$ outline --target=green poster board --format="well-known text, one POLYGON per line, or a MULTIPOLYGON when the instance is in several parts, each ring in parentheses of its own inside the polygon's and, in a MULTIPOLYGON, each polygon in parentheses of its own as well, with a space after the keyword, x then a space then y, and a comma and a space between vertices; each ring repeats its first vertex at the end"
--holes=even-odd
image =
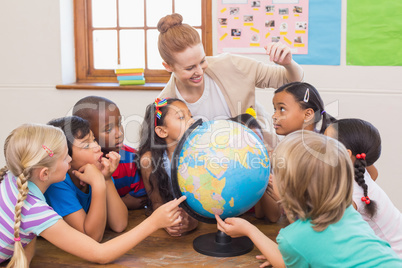
POLYGON ((353 0, 347 2, 347 33, 346 56, 347 65, 372 66, 402 66, 402 0, 360 1, 353 0))

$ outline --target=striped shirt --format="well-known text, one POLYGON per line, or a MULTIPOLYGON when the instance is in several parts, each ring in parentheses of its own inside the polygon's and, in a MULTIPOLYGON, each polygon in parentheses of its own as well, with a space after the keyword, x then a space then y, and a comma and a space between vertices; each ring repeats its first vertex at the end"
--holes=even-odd
POLYGON ((129 194, 134 197, 141 197, 146 195, 145 187, 142 179, 139 173, 136 162, 138 155, 136 154, 136 150, 126 145, 123 145, 119 152, 121 158, 118 166, 112 176, 114 180, 117 191, 121 197, 126 196, 124 195, 129 194))
MULTIPOLYGON (((21 215, 20 236, 22 244, 24 247, 33 239, 43 231, 56 223, 61 217, 46 203, 45 198, 37 186, 32 182, 28 181, 29 192, 22 208, 21 215)), ((17 202, 18 190, 16 182, 16 178, 10 171, 4 176, 4 180, 0 184, 0 257, 0 263, 12 257, 14 249, 14 225, 15 205, 17 202)))

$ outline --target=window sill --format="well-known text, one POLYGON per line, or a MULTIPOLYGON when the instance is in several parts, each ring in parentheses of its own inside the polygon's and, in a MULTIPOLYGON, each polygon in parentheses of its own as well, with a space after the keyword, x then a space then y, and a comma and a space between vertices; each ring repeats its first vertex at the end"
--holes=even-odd
POLYGON ((74 83, 70 84, 56 85, 56 89, 65 90, 162 90, 166 85, 166 83, 147 83, 143 85, 125 85, 121 86, 117 83, 98 83, 94 82, 96 83, 74 83))

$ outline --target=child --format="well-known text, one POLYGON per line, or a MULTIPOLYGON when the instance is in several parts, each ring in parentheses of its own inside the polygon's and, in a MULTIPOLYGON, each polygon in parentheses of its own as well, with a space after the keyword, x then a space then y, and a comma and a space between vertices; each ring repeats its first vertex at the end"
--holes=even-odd
POLYGON ((124 132, 121 123, 121 115, 119 109, 115 103, 108 99, 96 96, 88 96, 78 101, 73 108, 73 115, 83 118, 89 121, 91 129, 98 143, 101 147, 103 152, 106 154, 113 151, 119 153, 121 157, 119 164, 116 170, 112 175, 118 193, 128 209, 136 209, 143 208, 146 202, 146 193, 143 182, 136 164, 137 158, 136 150, 124 144, 124 132))
POLYGON ((328 127, 325 133, 328 136, 337 139, 347 148, 355 168, 355 177, 353 192, 353 206, 362 216, 368 223, 374 231, 376 235, 390 243, 395 252, 402 258, 402 216, 399 210, 393 204, 385 192, 372 179, 369 172, 366 172, 367 167, 372 165, 379 159, 381 152, 381 140, 379 132, 373 125, 366 121, 358 119, 342 119, 336 121, 328 127))
MULTIPOLYGON (((152 215, 139 225, 126 233, 103 244, 99 244, 91 238, 78 231, 66 223, 45 201, 43 194, 50 185, 64 180, 67 171, 70 167, 71 158, 68 153, 65 136, 60 129, 53 126, 25 124, 12 131, 5 141, 4 150, 7 167, 0 170, 0 191, 1 195, 0 202, 1 213, 0 238, 0 263, 12 258, 7 267, 28 267, 34 254, 36 237, 40 235, 54 245, 72 254, 90 261, 101 263, 109 263, 131 249, 153 232, 160 228, 174 225, 180 222, 179 217, 178 204, 184 200, 184 196, 178 200, 173 201, 156 210, 152 215)), ((76 171, 75 174, 83 181, 87 181, 92 177, 102 177, 101 172, 92 165, 87 165, 83 173, 76 171)))
POLYGON ((66 180, 50 185, 45 193, 46 201, 68 224, 91 237, 97 241, 101 241, 107 223, 112 230, 116 232, 122 232, 127 227, 128 221, 128 211, 118 194, 115 187, 111 176, 118 164, 120 156, 115 152, 111 152, 104 157, 99 146, 95 140, 92 131, 90 130, 88 121, 76 116, 55 119, 47 124, 61 128, 67 137, 67 143, 70 157, 72 157, 71 166, 66 175, 66 180), (91 176, 86 180, 82 180, 76 175, 76 171, 83 172, 89 164, 93 164, 102 172, 103 176, 91 176))
POLYGON ((303 129, 324 133, 327 125, 335 119, 324 110, 324 104, 317 90, 310 84, 302 82, 293 82, 282 86, 275 91, 273 99, 274 113, 272 117, 275 131, 279 135, 287 135, 292 132, 303 129), (321 121, 320 131, 316 129, 316 124, 321 121))
MULTIPOLYGON (((147 106, 144 121, 141 128, 141 139, 139 151, 140 156, 141 174, 151 203, 150 207, 154 210, 163 204, 173 199, 169 186, 170 170, 170 165, 173 153, 178 142, 190 125, 194 122, 191 113, 184 102, 178 99, 156 99, 155 102, 147 106)), ((198 226, 198 221, 191 217, 182 209, 182 221, 181 225, 166 228, 166 231, 172 236, 180 236, 185 233, 194 229, 198 226)))
POLYGON ((263 234, 254 226, 245 220, 238 218, 227 218, 223 222, 217 214, 218 229, 233 237, 247 235, 261 251, 272 266, 277 267, 319 267, 402 267, 402 260, 397 256, 388 243, 378 238, 361 216, 352 206, 353 182, 353 167, 345 147, 335 140, 310 131, 298 131, 285 137, 275 150, 273 157, 273 170, 276 189, 281 199, 282 205, 291 224, 279 232, 277 239, 278 245, 263 234))
MULTIPOLYGON (((277 222, 281 215, 281 210, 277 195, 273 191, 273 183, 271 177, 267 188, 262 197, 254 207, 254 210, 256 218, 262 218, 266 217, 269 221, 273 222, 277 222)), ((245 113, 229 119, 231 120, 240 123, 246 126, 255 132, 258 137, 263 140, 262 132, 261 127, 253 115, 248 113, 245 113)))

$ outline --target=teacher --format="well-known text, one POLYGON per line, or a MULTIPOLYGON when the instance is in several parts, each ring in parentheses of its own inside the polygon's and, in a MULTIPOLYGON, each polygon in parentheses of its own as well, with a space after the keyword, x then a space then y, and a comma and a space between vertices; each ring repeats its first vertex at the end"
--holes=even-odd
POLYGON ((262 125, 265 144, 270 152, 276 146, 277 140, 276 135, 270 130, 272 126, 269 122, 270 118, 265 113, 262 106, 255 99, 255 88, 277 88, 289 82, 299 81, 303 80, 303 69, 292 58, 290 49, 282 43, 271 43, 265 46, 266 54, 270 56, 270 60, 279 65, 267 64, 242 56, 227 54, 206 57, 198 32, 190 25, 182 23, 183 19, 180 14, 175 13, 161 18, 157 26, 159 31, 158 48, 163 61, 163 65, 167 71, 172 73, 170 80, 160 94, 159 98, 178 98, 184 101, 194 116, 206 120, 226 119, 244 113, 250 106, 256 110, 258 122, 262 125))

